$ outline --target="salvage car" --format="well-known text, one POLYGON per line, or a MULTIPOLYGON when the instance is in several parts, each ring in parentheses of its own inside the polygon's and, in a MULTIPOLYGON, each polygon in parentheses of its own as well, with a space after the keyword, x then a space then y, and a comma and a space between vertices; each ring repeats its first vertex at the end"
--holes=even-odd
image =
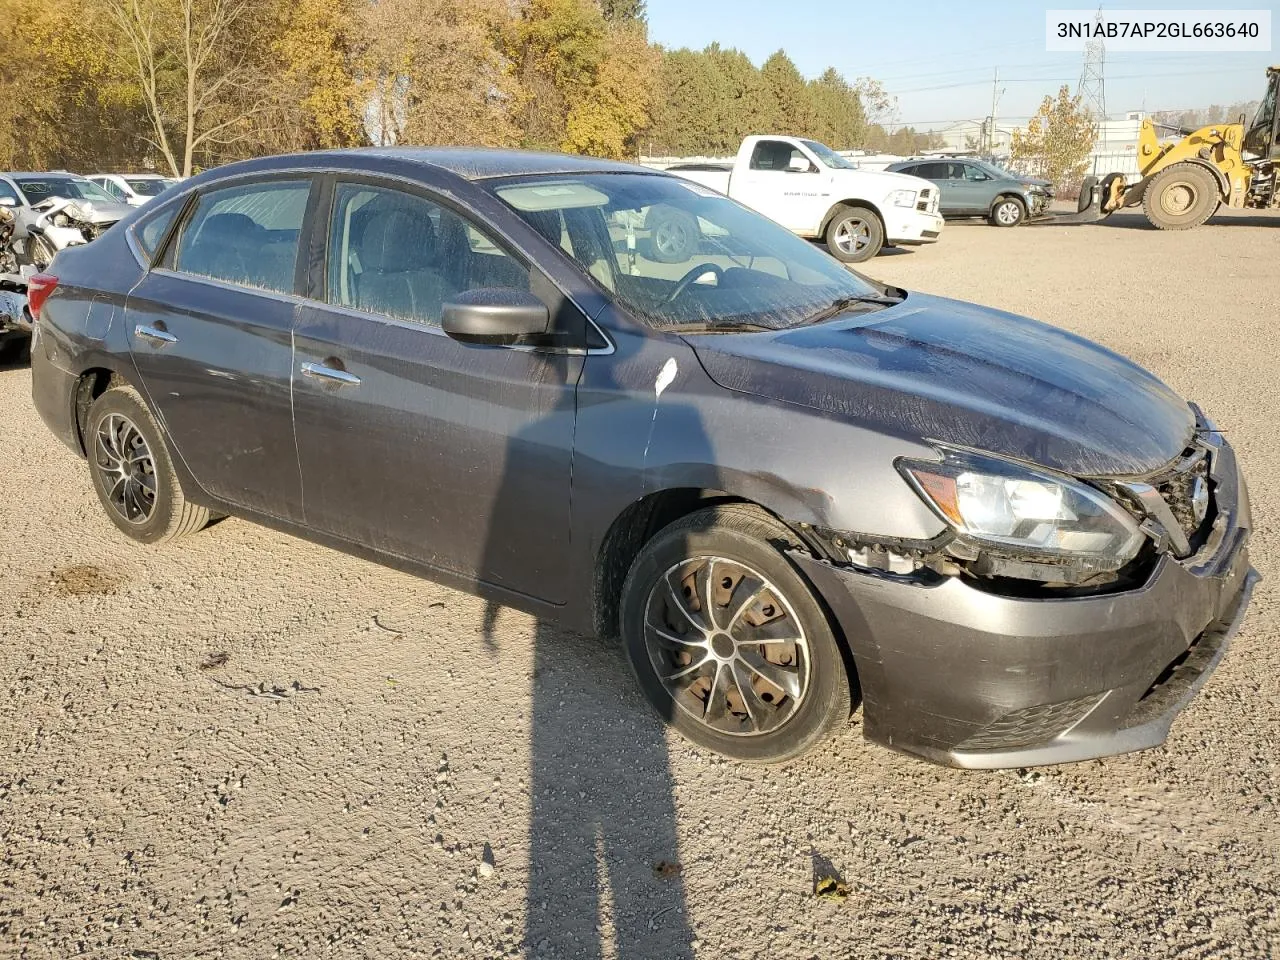
POLYGON ((1148 372, 1100 346, 1026 318, 878 283, 853 272, 773 222, 712 191, 661 172, 603 160, 533 153, 439 148, 341 151, 248 160, 199 175, 90 245, 66 250, 28 288, 38 323, 32 377, 35 406, 51 430, 81 458, 107 518, 131 540, 151 544, 193 534, 219 515, 233 514, 470 590, 579 630, 621 639, 642 691, 664 719, 699 745, 738 759, 777 762, 801 755, 844 727, 860 704, 866 738, 932 760, 965 767, 1010 767, 1078 760, 1155 746, 1222 657, 1251 596, 1248 495, 1231 446, 1210 420, 1148 372), (659 206, 681 210, 705 228, 684 263, 648 256, 647 213, 659 206))
POLYGON ((940 192, 940 211, 944 217, 986 217, 993 226, 1004 227, 1016 226, 1028 219, 1043 216, 1047 211, 1054 195, 1052 184, 1046 180, 1015 175, 992 163, 972 158, 955 159, 933 158, 911 160, 888 165, 887 170, 921 177, 935 184, 940 192))
POLYGON ((131 212, 133 208, 117 201, 100 187, 85 178, 65 172, 47 173, 0 173, 0 205, 11 209, 15 215, 15 228, 12 238, 14 248, 27 264, 47 265, 57 251, 70 242, 86 242, 131 212), (69 235, 56 237, 47 231, 71 229, 69 235), (64 222, 54 220, 60 213, 64 222))

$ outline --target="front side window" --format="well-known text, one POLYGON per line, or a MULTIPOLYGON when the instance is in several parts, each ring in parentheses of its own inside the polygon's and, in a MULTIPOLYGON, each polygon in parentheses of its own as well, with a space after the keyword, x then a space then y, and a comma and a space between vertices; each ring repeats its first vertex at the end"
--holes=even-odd
POLYGON ((807 242, 772 221, 703 186, 671 176, 619 173, 505 180, 488 185, 495 194, 629 310, 655 326, 702 325, 721 327, 749 325, 782 328, 805 322, 847 298, 882 298, 882 292, 807 242))
POLYGON ((965 179, 972 181, 986 181, 992 179, 991 175, 975 165, 969 164, 964 164, 963 167, 965 179))
POLYGON ((485 287, 508 287, 529 290, 528 270, 473 225, 448 208, 416 195, 372 185, 341 183, 336 187, 330 225, 327 273, 328 303, 435 326, 439 326, 444 302, 461 291, 485 287))
POLYGON ((310 190, 310 181, 274 181, 214 190, 201 196, 191 217, 184 227, 178 241, 173 265, 177 270, 244 286, 282 293, 292 293, 301 231, 310 190))
POLYGON ((808 159, 801 150, 786 142, 762 140, 758 142, 753 150, 750 162, 750 169, 762 171, 787 172, 792 157, 800 157, 808 164, 808 159))
POLYGON ((92 182, 99 186, 117 200, 124 200, 124 191, 116 184, 112 181, 105 179, 95 179, 92 182))

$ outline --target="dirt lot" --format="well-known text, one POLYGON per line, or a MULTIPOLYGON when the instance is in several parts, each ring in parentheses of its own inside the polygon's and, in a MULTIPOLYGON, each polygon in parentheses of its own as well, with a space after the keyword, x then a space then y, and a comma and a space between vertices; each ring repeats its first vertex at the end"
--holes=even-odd
POLYGON ((725 763, 665 735, 637 696, 618 652, 479 600, 232 519, 178 546, 148 550, 127 544, 101 516, 84 467, 49 436, 30 406, 27 369, 0 369, 0 445, 10 478, 0 510, 0 825, 0 955, 29 957, 516 956, 667 958, 995 957, 1267 957, 1280 950, 1280 742, 1279 511, 1280 219, 1223 216, 1194 233, 1156 234, 1135 221, 1088 227, 950 225, 937 247, 880 256, 868 271, 894 283, 1020 311, 1100 340, 1154 370, 1213 414, 1235 442, 1256 498, 1255 562, 1266 578, 1231 654, 1161 750, 1062 768, 996 773, 954 772, 863 744, 858 726, 815 756, 780 770, 725 763), (839 871, 852 888, 843 904, 812 896, 815 869, 839 871))

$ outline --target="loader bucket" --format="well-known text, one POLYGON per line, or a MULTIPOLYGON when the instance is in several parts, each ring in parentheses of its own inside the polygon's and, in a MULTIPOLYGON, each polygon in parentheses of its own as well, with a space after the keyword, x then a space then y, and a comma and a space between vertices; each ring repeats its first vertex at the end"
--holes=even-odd
POLYGON ((1083 181, 1075 214, 1052 214, 1032 221, 1028 221, 1028 225, 1062 225, 1090 223, 1102 219, 1106 216, 1101 210, 1102 192, 1098 177, 1088 176, 1083 181))

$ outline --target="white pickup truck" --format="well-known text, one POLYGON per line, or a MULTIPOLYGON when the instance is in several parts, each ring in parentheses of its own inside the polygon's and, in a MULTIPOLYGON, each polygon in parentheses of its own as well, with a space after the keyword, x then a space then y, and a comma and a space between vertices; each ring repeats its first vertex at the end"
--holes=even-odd
MULTIPOLYGON (((862 262, 874 256, 886 245, 916 245, 936 242, 944 225, 938 212, 939 190, 931 181, 903 174, 859 170, 852 162, 819 142, 787 136, 749 136, 743 142, 733 164, 693 163, 668 166, 667 172, 716 190, 765 215, 802 237, 825 240, 832 255, 844 262, 862 262)), ((651 224, 673 240, 684 233, 677 224, 651 224)))

